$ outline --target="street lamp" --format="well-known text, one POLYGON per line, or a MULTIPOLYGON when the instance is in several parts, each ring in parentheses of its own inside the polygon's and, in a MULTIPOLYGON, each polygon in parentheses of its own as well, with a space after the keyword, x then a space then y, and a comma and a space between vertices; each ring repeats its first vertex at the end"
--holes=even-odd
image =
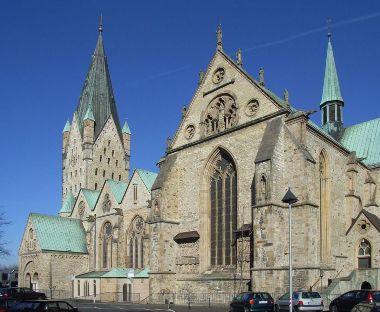
POLYGON ((320 292, 322 292, 322 286, 323 288, 322 280, 324 273, 322 268, 320 268, 320 273, 319 271, 320 274, 321 288, 320 292))
POLYGON ((292 282, 292 220, 292 216, 291 212, 292 204, 296 203, 298 200, 296 196, 291 192, 290 187, 282 200, 282 202, 287 203, 289 207, 289 295, 290 299, 289 306, 289 311, 291 312, 293 311, 293 307, 292 296, 293 295, 292 288, 293 287, 292 282))

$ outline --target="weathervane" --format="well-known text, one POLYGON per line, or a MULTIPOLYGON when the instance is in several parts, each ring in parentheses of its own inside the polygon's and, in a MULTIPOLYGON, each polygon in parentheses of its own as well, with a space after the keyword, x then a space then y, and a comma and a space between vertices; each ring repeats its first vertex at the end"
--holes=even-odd
POLYGON ((217 49, 222 50, 222 28, 221 24, 219 24, 216 32, 217 38, 217 49))
POLYGON ((98 32, 102 32, 103 30, 102 15, 101 13, 100 17, 99 26, 98 30, 100 31, 98 32))

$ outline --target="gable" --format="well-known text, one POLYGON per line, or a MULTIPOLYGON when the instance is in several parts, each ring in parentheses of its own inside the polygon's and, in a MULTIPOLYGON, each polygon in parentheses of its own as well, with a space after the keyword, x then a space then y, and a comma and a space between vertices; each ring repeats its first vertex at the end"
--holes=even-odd
POLYGON ((354 219, 352 219, 352 221, 351 225, 348 229, 346 233, 347 236, 355 226, 360 226, 360 220, 364 218, 368 220, 374 227, 377 231, 378 232, 380 233, 380 218, 374 214, 373 214, 368 211, 364 209, 362 209, 359 213, 357 217, 354 219))
POLYGON ((269 92, 255 81, 243 70, 238 66, 226 55, 222 51, 217 51, 211 61, 203 79, 195 93, 178 129, 171 145, 172 149, 194 142, 210 135, 209 127, 215 122, 208 120, 215 120, 216 125, 219 121, 223 128, 212 129, 213 133, 219 133, 228 128, 233 129, 235 126, 244 124, 256 119, 275 113, 284 108, 269 92), (223 78, 218 82, 216 78, 220 70, 223 70, 223 78), (223 109, 219 103, 220 99, 223 103, 223 109))
POLYGON ((137 172, 145 186, 150 193, 152 188, 152 187, 157 177, 157 173, 152 172, 141 169, 136 169, 137 172))
POLYGON ((25 227, 23 235, 19 249, 19 255, 25 253, 33 252, 37 252, 41 250, 38 240, 36 238, 35 230, 32 222, 31 213, 28 218, 28 220, 25 227))

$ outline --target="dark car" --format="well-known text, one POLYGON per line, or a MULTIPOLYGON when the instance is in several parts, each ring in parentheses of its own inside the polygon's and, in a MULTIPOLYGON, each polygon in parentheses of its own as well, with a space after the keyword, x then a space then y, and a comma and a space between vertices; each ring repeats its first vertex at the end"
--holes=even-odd
POLYGON ((6 298, 0 298, 0 312, 6 312, 10 310, 15 304, 19 302, 20 301, 16 299, 6 298))
POLYGON ((374 290, 354 290, 343 294, 330 302, 329 309, 332 312, 348 312, 352 310, 357 304, 362 303, 373 303, 380 302, 380 291, 374 290))
POLYGON ((28 288, 18 287, 12 287, 10 288, 4 288, 0 289, 0 298, 10 298, 22 300, 37 299, 46 299, 46 295, 43 293, 34 291, 28 288))
POLYGON ((26 301, 22 301, 18 303, 9 310, 9 311, 13 311, 36 312, 44 311, 59 312, 63 311, 68 312, 78 312, 78 308, 71 306, 68 302, 64 301, 56 300, 28 300, 26 301))
POLYGON ((270 294, 265 292, 246 292, 238 294, 231 302, 230 305, 230 312, 247 312, 251 311, 268 312, 273 312, 274 306, 274 301, 270 294))

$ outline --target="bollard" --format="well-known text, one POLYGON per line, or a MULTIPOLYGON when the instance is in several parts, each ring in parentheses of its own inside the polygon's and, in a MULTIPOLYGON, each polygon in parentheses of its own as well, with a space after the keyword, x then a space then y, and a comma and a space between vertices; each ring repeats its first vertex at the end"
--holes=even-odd
POLYGON ((94 295, 93 300, 94 305, 96 302, 96 295, 94 295))

